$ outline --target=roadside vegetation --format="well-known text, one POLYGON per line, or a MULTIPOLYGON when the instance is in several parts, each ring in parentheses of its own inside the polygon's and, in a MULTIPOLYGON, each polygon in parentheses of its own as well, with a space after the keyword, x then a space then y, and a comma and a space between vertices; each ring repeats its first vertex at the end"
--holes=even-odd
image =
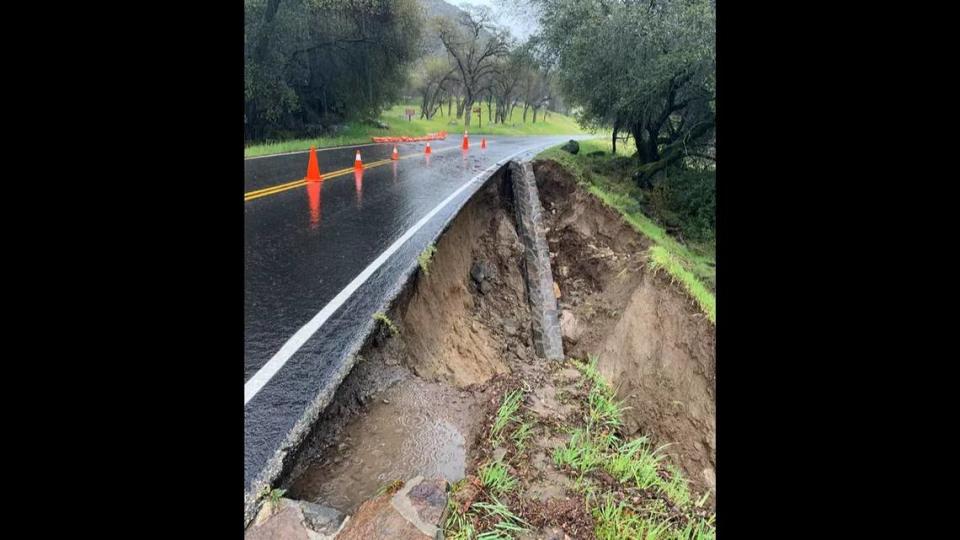
POLYGON ((429 266, 437 250, 434 244, 430 243, 418 256, 418 264, 421 270, 425 275, 429 275, 429 266))
POLYGON ((711 321, 716 322, 716 281, 714 224, 716 218, 715 169, 711 164, 695 163, 674 166, 657 177, 652 188, 646 189, 636 184, 631 175, 636 165, 632 144, 618 145, 618 155, 612 155, 612 141, 595 139, 580 142, 580 151, 575 155, 555 146, 539 154, 536 158, 553 160, 565 168, 580 185, 607 205, 617 210, 633 228, 653 242, 648 254, 653 268, 663 271, 684 287, 711 321))
MULTIPOLYGON (((568 495, 577 498, 571 514, 581 513, 589 521, 592 535, 603 540, 634 538, 650 540, 706 540, 715 538, 715 515, 706 508, 710 493, 699 495, 693 491, 682 472, 663 451, 667 445, 655 447, 643 436, 629 440, 621 434, 624 408, 598 371, 596 357, 586 362, 569 361, 582 375, 578 391, 567 400, 578 407, 559 424, 541 422, 523 406, 528 391, 517 388, 505 394, 490 424, 486 439, 489 449, 500 448, 504 455, 494 458, 489 451, 476 468, 476 475, 469 475, 453 486, 444 533, 446 538, 483 540, 515 538, 525 531, 534 532, 538 504, 527 491, 532 474, 526 439, 533 428, 563 435, 566 442, 552 452, 553 467, 572 480, 568 495)), ((554 523, 574 516, 553 516, 554 523)))
POLYGON ((440 0, 366 0, 360 3, 337 0, 245 0, 245 156, 249 157, 324 147, 369 143, 372 136, 415 136, 445 130, 456 136, 465 128, 478 135, 526 135, 571 134, 582 132, 571 116, 557 85, 555 71, 534 40, 519 40, 498 24, 490 7, 465 5, 459 8, 440 0), (411 119, 404 114, 407 109, 414 111, 411 119))
MULTIPOLYGON (((459 141, 464 129, 463 120, 438 115, 431 119, 413 117, 409 122, 404 114, 405 108, 417 108, 413 105, 395 105, 381 114, 378 121, 390 128, 384 129, 371 122, 355 121, 347 122, 337 135, 290 139, 278 142, 252 144, 244 148, 244 157, 250 157, 307 150, 312 146, 322 148, 370 143, 372 137, 389 136, 417 136, 444 131, 449 133, 448 137, 459 141)), ((522 122, 518 112, 515 119, 503 123, 491 124, 488 120, 489 108, 485 102, 481 107, 484 116, 479 128, 476 122, 468 129, 472 144, 479 145, 479 136, 519 136, 572 135, 588 133, 572 117, 551 111, 535 123, 528 119, 526 123, 522 122)))
POLYGON ((389 329, 390 333, 395 336, 397 336, 400 334, 399 330, 393 322, 384 312, 378 312, 373 315, 373 319, 379 322, 389 329))

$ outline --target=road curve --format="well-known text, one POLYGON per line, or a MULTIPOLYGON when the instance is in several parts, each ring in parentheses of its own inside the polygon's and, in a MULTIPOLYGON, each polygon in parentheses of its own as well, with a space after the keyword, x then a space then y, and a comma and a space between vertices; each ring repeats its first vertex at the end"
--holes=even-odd
POLYGON ((279 472, 280 456, 298 443, 351 368, 350 360, 374 325, 371 317, 395 296, 416 266, 416 256, 435 238, 483 183, 508 159, 528 159, 546 147, 562 143, 571 137, 488 137, 488 149, 479 149, 480 138, 471 136, 471 149, 460 151, 460 137, 451 136, 445 141, 431 141, 432 155, 423 155, 424 143, 398 144, 401 160, 389 161, 393 145, 359 146, 366 170, 353 171, 354 148, 317 151, 321 172, 328 176, 320 183, 300 183, 306 171, 308 152, 245 159, 245 308, 244 331, 245 431, 244 484, 248 505, 253 499, 251 489, 272 481, 279 472))

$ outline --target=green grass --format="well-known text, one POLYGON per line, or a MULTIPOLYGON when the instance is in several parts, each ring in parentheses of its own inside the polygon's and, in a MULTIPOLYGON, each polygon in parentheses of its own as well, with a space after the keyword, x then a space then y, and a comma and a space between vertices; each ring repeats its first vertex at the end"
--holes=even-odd
POLYGON ((716 279, 715 260, 715 248, 713 244, 683 244, 670 235, 658 224, 642 213, 639 202, 644 196, 629 178, 631 159, 627 157, 636 150, 632 144, 618 146, 617 157, 610 154, 612 147, 610 140, 593 139, 580 142, 580 152, 575 156, 555 146, 540 153, 536 158, 556 161, 568 171, 580 185, 606 205, 618 211, 632 228, 652 241, 649 253, 654 268, 663 270, 686 290, 711 322, 716 323, 715 290, 716 279), (605 151, 603 156, 587 156, 594 151, 605 151))
MULTIPOLYGON (((460 137, 463 130, 463 119, 450 123, 450 117, 440 117, 439 113, 431 120, 420 120, 415 116, 409 123, 403 113, 405 108, 413 108, 419 111, 419 105, 399 104, 382 113, 379 120, 389 125, 391 129, 381 129, 369 124, 358 122, 347 123, 343 130, 335 136, 329 137, 304 138, 250 145, 245 148, 244 153, 245 157, 249 157, 306 150, 311 146, 320 148, 371 143, 371 137, 388 136, 418 136, 441 131, 448 131, 450 137, 460 137)), ((488 124, 486 102, 482 106, 483 114, 482 127, 477 128, 477 114, 472 115, 469 131, 470 135, 513 136, 559 135, 571 135, 585 133, 572 117, 552 112, 544 122, 539 114, 536 124, 532 123, 532 113, 528 113, 527 123, 522 123, 522 109, 515 110, 512 121, 505 124, 488 124)), ((479 140, 475 140, 471 144, 479 144, 479 140)))
POLYGON ((494 496, 490 496, 488 502, 480 501, 474 502, 466 512, 460 512, 454 503, 452 497, 448 501, 448 516, 444 524, 444 538, 455 540, 510 540, 526 531, 529 524, 517 515, 508 507, 494 496), (481 519, 494 524, 489 528, 478 532, 473 522, 481 519))
POLYGON ((607 500, 604 504, 594 508, 592 513, 596 521, 595 533, 598 540, 617 540, 629 538, 639 540, 653 540, 666 538, 669 531, 669 523, 645 519, 637 515, 630 506, 621 501, 618 505, 611 500, 607 500))
POLYGON ((507 465, 500 460, 489 462, 480 468, 479 473, 479 478, 484 488, 496 495, 501 495, 514 489, 517 485, 517 479, 510 475, 507 465))
POLYGON ((562 467, 567 466, 580 473, 580 477, 599 468, 606 459, 606 450, 613 441, 609 439, 605 440, 600 440, 591 435, 590 431, 584 427, 572 432, 570 441, 555 450, 553 455, 555 463, 562 467))
POLYGON ((702 311, 706 314, 710 321, 716 323, 716 303, 715 296, 696 275, 686 268, 680 258, 662 245, 655 245, 650 248, 649 252, 652 268, 656 270, 664 270, 675 282, 679 282, 694 299, 702 311))
POLYGON ((519 517, 505 505, 494 497, 491 497, 492 502, 475 502, 471 508, 479 510, 485 513, 487 518, 493 518, 498 520, 491 530, 484 531, 477 536, 477 540, 505 540, 514 538, 514 536, 524 532, 527 529, 522 525, 530 525, 519 517))
POLYGON ((532 434, 533 422, 525 421, 516 428, 511 436, 511 438, 514 442, 518 454, 522 454, 525 450, 527 441, 532 434))
POLYGON ((672 464, 668 464, 665 468, 669 471, 670 479, 667 481, 660 481, 659 486, 662 491, 667 495, 674 504, 680 507, 688 507, 691 502, 691 497, 687 481, 678 467, 672 464))
POLYGON ((621 404, 615 401, 613 393, 606 384, 594 385, 591 389, 588 397, 589 407, 589 425, 615 430, 619 429, 622 425, 622 413, 624 409, 621 404))
POLYGON ((629 482, 641 489, 646 489, 659 484, 661 480, 658 473, 663 456, 658 449, 651 451, 646 437, 641 437, 621 446, 613 457, 608 461, 604 463, 605 470, 621 482, 625 483, 629 482))
POLYGON ((586 362, 569 361, 585 376, 587 399, 577 401, 581 406, 581 420, 572 425, 538 425, 531 412, 522 407, 524 396, 531 388, 525 386, 504 394, 491 425, 487 442, 492 448, 505 438, 513 440, 519 451, 478 465, 475 478, 466 478, 452 485, 451 495, 473 484, 481 489, 471 495, 469 506, 460 508, 452 495, 448 501, 448 513, 443 527, 445 538, 460 540, 505 540, 519 537, 533 527, 524 520, 528 507, 521 502, 527 498, 523 448, 535 429, 566 430, 570 438, 553 452, 554 462, 568 474, 573 471, 573 489, 594 519, 594 535, 600 539, 634 538, 656 540, 715 540, 715 516, 702 509, 709 493, 698 499, 681 472, 662 451, 666 446, 654 449, 646 437, 622 440, 623 406, 615 400, 615 392, 604 380, 598 369, 598 359, 591 355, 586 362))
POLYGON ((286 490, 284 489, 272 489, 269 494, 269 498, 272 504, 277 504, 280 498, 285 494, 286 490))
POLYGON ((425 275, 429 275, 429 265, 433 257, 437 250, 434 244, 429 244, 424 250, 418 257, 418 262, 419 266, 425 275))
POLYGON ((573 430, 569 441, 554 451, 554 461, 562 468, 569 468, 579 473, 575 486, 585 497, 595 520, 595 534, 598 539, 631 538, 665 540, 706 540, 715 538, 714 515, 706 516, 700 509, 707 499, 707 493, 695 503, 688 483, 679 467, 667 462, 662 451, 666 445, 653 450, 646 436, 629 441, 621 441, 614 432, 619 423, 606 421, 611 414, 622 414, 616 403, 612 401, 613 391, 603 380, 597 368, 597 358, 591 357, 587 363, 572 362, 584 375, 591 385, 589 403, 590 412, 587 425, 573 430), (618 481, 624 489, 641 489, 658 496, 635 503, 589 478, 588 474, 601 469, 618 481), (667 511, 666 499, 676 508, 671 512, 667 511))
POLYGON ((504 429, 511 423, 517 423, 519 420, 518 413, 523 397, 523 390, 517 389, 507 395, 499 408, 493 425, 491 429, 491 440, 495 442, 500 442, 504 429))
POLYGON ((399 335, 399 330, 392 321, 384 312, 378 312, 373 315, 373 319, 382 323, 390 330, 391 334, 395 336, 399 335))

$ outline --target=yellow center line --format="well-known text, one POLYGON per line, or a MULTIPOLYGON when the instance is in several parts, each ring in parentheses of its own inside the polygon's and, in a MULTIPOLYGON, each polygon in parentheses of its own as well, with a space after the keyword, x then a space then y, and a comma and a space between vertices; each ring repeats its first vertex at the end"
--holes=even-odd
MULTIPOLYGON (((306 179, 299 179, 290 182, 248 192, 244 194, 244 198, 245 202, 266 196, 271 195, 292 189, 306 185, 307 183, 306 179)), ((351 167, 327 173, 321 173, 321 176, 326 180, 349 174, 355 168, 351 167)), ((381 166, 394 161, 390 158, 365 164, 363 168, 367 169, 381 166)), ((398 159, 407 159, 419 156, 421 154, 409 154, 398 159)))

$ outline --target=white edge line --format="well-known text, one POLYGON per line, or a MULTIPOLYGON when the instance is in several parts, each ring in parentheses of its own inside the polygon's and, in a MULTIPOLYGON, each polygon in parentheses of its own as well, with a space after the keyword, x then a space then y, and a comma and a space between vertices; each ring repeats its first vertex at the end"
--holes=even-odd
POLYGON ((500 167, 514 157, 534 147, 530 147, 519 151, 495 163, 471 179, 444 200, 409 229, 369 265, 328 303, 309 321, 292 336, 287 341, 244 385, 245 406, 268 383, 289 359, 313 336, 332 314, 344 304, 361 285, 375 272, 408 240, 448 204, 481 177, 490 171, 500 167))

